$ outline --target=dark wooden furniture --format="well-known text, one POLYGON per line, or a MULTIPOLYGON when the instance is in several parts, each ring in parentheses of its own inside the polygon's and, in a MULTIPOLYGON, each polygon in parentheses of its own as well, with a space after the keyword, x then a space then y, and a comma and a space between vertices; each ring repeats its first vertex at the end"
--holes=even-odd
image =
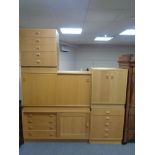
POLYGON ((125 117, 124 128, 123 139, 122 143, 125 143, 130 142, 135 140, 135 58, 133 54, 127 54, 129 55, 124 55, 120 56, 118 60, 119 66, 120 68, 124 68, 128 69, 128 76, 127 93, 126 99, 125 112, 125 117))

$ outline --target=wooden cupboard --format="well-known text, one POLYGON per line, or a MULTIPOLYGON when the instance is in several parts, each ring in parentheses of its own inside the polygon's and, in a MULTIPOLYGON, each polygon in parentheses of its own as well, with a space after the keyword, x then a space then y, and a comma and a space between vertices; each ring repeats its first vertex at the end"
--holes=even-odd
POLYGON ((125 109, 125 119, 124 128, 123 143, 125 143, 130 142, 135 140, 135 58, 133 54, 127 54, 129 55, 124 55, 120 56, 118 61, 120 69, 121 68, 127 69, 129 70, 127 86, 127 93, 125 109))
POLYGON ((24 106, 54 106, 52 105, 59 106, 84 106, 89 107, 90 103, 90 78, 91 78, 90 74, 67 74, 47 73, 35 73, 31 72, 31 73, 27 72, 23 72, 22 77, 23 98, 23 102, 24 106))
POLYGON ((91 112, 91 117, 90 138, 90 142, 93 143, 121 143, 122 141, 123 136, 124 114, 124 107, 126 96, 126 92, 127 80, 128 70, 126 69, 113 69, 97 68, 93 68, 92 71, 92 85, 91 112))
POLYGON ((127 72, 129 72, 125 69, 103 69, 105 68, 99 69, 94 69, 96 68, 92 69, 92 99, 91 103, 94 104, 125 104, 126 89, 127 79, 127 72))
POLYGON ((89 138, 89 112, 90 114, 89 108, 60 108, 48 107, 50 108, 44 107, 25 107, 23 113, 23 122, 24 136, 24 140, 28 141, 35 140, 57 139, 83 139, 88 140, 89 138))
POLYGON ((123 134, 123 130, 124 114, 124 106, 104 106, 100 107, 92 108, 91 115, 91 119, 90 138, 90 142, 106 142, 121 143, 122 138, 123 134))
POLYGON ((89 107, 90 105, 90 97, 91 89, 90 91, 91 83, 91 75, 88 73, 82 74, 81 75, 79 71, 79 74, 63 73, 58 73, 57 78, 57 88, 56 93, 57 91, 56 100, 56 104, 61 105, 79 106, 85 106, 89 107))
POLYGON ((56 102, 56 81, 57 77, 56 73, 23 73, 22 76, 22 82, 23 100, 23 105, 26 106, 47 106, 54 105, 56 102))
POLYGON ((58 121, 59 125, 58 123, 59 131, 59 136, 64 139, 88 139, 89 137, 89 113, 59 113, 58 116, 58 121))

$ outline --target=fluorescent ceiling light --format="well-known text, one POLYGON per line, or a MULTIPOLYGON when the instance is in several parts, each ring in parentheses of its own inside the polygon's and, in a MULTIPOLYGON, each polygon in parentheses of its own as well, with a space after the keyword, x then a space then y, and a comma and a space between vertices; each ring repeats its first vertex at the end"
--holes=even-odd
POLYGON ((119 34, 120 35, 135 35, 135 29, 128 29, 124 31, 119 34))
POLYGON ((98 41, 108 41, 114 38, 112 37, 107 37, 106 35, 103 37, 97 37, 93 40, 98 41))
POLYGON ((62 33, 63 34, 81 34, 82 33, 82 29, 80 28, 60 28, 60 30, 62 33))

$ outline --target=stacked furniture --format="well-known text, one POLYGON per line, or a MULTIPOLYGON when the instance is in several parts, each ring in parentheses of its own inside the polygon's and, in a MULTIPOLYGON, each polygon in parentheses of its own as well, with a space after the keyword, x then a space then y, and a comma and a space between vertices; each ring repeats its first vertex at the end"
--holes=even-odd
POLYGON ((120 69, 121 68, 128 69, 129 73, 128 74, 127 93, 126 101, 125 112, 125 119, 124 128, 123 143, 125 143, 130 142, 135 140, 135 58, 133 54, 127 54, 129 55, 124 55, 120 56, 118 61, 120 69))
POLYGON ((127 69, 113 69, 93 68, 92 71, 92 88, 91 109, 91 117, 90 142, 97 143, 101 142, 102 143, 121 143, 123 134, 124 114, 124 109, 126 94, 127 73, 127 69))
POLYGON ((91 76, 89 72, 58 72, 58 56, 59 50, 58 35, 56 30, 52 29, 20 29, 20 53, 22 72, 22 83, 23 105, 23 125, 24 141, 36 140, 65 139, 89 139, 89 130, 90 98, 90 76, 91 76))
POLYGON ((120 143, 123 135, 124 111, 125 97, 126 93, 127 69, 112 69, 94 68, 90 71, 58 71, 58 62, 59 44, 57 31, 53 29, 20 29, 20 51, 22 80, 23 124, 24 141, 43 140, 83 140, 93 142, 120 143))

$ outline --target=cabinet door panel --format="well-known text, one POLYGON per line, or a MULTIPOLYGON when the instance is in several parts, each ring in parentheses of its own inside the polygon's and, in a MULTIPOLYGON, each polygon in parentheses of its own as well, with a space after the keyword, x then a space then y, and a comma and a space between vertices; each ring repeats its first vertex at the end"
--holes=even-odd
POLYGON ((48 74, 40 73, 36 74, 30 73, 23 73, 22 77, 23 83, 22 81, 23 93, 23 101, 24 105, 31 106, 42 106, 51 105, 55 104, 55 100, 56 84, 56 74, 48 74))
POLYGON ((59 134, 60 138, 78 139, 86 139, 88 138, 89 130, 89 114, 83 113, 60 113, 59 116, 59 134))
POLYGON ((58 75, 57 78, 57 96, 56 100, 57 104, 62 105, 75 105, 73 106, 80 105, 90 105, 90 75, 58 75))
POLYGON ((125 104, 126 91, 127 77, 127 70, 125 69, 119 70, 115 69, 117 70, 93 70, 92 73, 92 104, 125 104))

